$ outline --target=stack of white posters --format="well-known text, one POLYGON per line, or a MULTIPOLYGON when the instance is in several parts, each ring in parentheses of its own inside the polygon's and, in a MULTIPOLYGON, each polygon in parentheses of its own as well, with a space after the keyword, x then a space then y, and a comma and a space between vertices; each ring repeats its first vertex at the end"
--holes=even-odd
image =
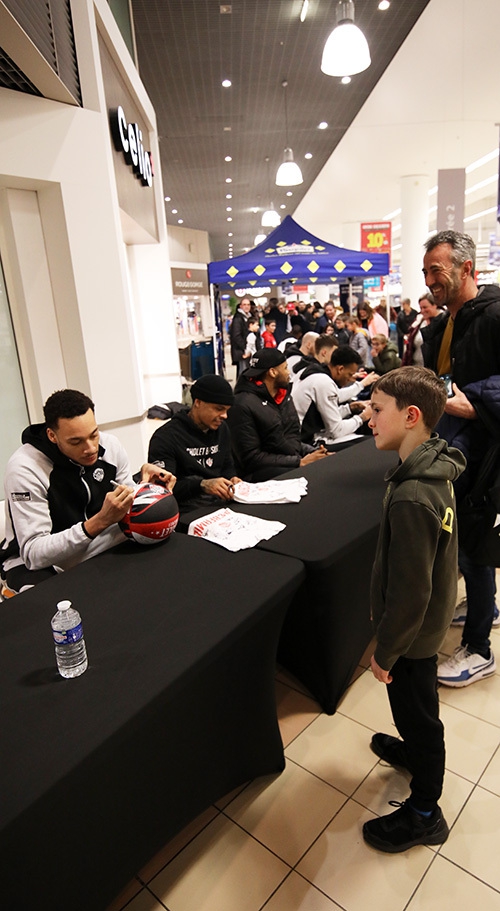
POLYGON ((253 547, 261 541, 269 539, 284 529, 286 525, 280 522, 266 520, 244 514, 237 513, 228 508, 222 508, 214 512, 191 522, 188 529, 188 535, 201 537, 220 545, 233 552, 253 547))
POLYGON ((265 504, 296 503, 307 494, 307 481, 305 477, 291 479, 277 480, 269 480, 264 482, 250 483, 242 481, 234 486, 234 500, 239 503, 254 504, 265 504))

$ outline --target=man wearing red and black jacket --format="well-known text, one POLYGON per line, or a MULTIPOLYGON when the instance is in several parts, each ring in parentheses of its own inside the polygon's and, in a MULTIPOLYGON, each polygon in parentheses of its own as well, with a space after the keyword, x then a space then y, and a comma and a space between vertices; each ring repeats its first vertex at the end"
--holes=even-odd
POLYGON ((239 475, 246 480, 256 482, 274 478, 292 469, 322 458, 327 454, 324 447, 315 449, 301 441, 299 420, 289 391, 289 372, 285 354, 277 349, 263 349, 250 358, 250 365, 237 382, 235 393, 235 402, 228 415, 232 446, 239 475))

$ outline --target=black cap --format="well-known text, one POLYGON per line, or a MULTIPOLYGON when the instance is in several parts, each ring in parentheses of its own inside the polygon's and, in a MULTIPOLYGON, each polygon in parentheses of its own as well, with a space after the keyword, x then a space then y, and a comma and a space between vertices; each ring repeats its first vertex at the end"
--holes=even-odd
POLYGON ((256 377, 265 373, 272 367, 276 367, 285 362, 286 358, 285 354, 276 348, 264 348, 255 353, 250 359, 249 366, 244 374, 249 377, 256 377))
POLYGON ((196 399, 213 404, 230 405, 234 404, 234 395, 230 384, 222 376, 211 374, 203 376, 192 385, 190 391, 193 402, 196 399))

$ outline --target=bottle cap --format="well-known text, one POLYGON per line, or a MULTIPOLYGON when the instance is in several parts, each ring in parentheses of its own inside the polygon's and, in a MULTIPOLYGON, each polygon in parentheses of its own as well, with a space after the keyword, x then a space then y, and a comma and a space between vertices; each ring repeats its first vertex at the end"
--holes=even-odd
POLYGON ((57 606, 58 610, 63 611, 68 610, 71 606, 71 601, 67 600, 64 600, 59 602, 58 601, 57 606))

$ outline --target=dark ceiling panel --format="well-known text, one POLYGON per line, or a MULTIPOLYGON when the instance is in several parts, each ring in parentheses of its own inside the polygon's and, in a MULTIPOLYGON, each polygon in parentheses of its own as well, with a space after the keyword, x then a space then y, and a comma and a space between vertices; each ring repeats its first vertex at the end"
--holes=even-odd
POLYGON ((311 0, 305 23, 299 23, 301 0, 232 0, 230 14, 221 14, 219 0, 132 0, 140 75, 152 100, 157 116, 164 190, 173 202, 166 204, 167 221, 175 225, 180 218, 185 226, 209 231, 214 259, 226 258, 230 239, 236 255, 251 245, 260 228, 260 215, 272 200, 281 215, 292 214, 430 0, 393 0, 387 12, 378 11, 378 0, 355 0, 356 22, 363 30, 370 45, 372 63, 368 70, 352 78, 348 87, 320 72, 323 45, 335 24, 336 0, 311 0), (293 196, 287 198, 286 189, 275 187, 274 178, 285 148, 284 79, 288 80, 287 90, 289 141, 304 176, 304 184, 292 189, 293 196), (232 79, 232 88, 222 89, 221 83, 225 77, 232 79), (328 130, 317 130, 320 121, 328 121, 328 130), (225 155, 233 156, 231 164, 224 161, 225 155), (313 153, 310 160, 303 159, 306 152, 313 153), (252 207, 260 207, 259 215, 252 212, 252 207))

